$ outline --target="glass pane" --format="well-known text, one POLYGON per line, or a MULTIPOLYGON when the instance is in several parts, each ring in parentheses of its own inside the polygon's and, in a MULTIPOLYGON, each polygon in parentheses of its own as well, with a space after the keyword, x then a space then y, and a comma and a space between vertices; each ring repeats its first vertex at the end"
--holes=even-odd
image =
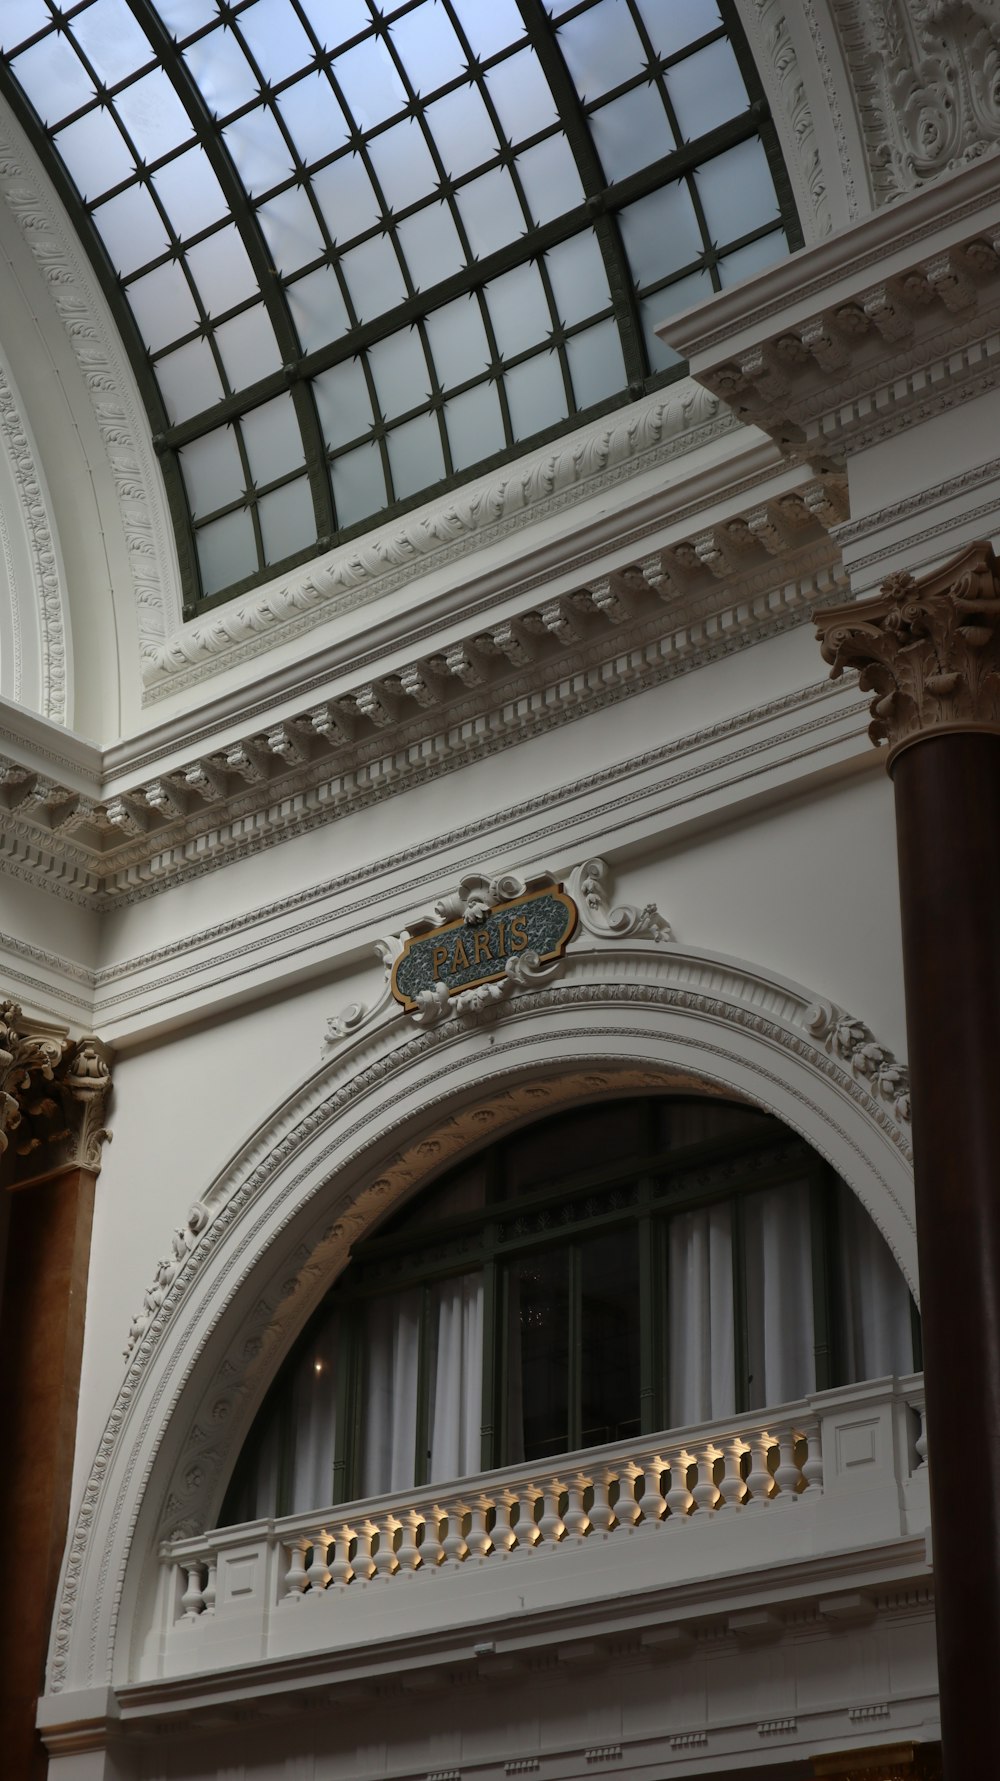
POLYGON ((667 88, 684 140, 693 140, 747 109, 749 101, 732 46, 725 40, 720 40, 682 61, 666 75, 667 88))
POLYGON ((337 277, 331 269, 323 267, 290 285, 287 292, 289 306, 303 351, 307 353, 318 349, 343 335, 350 325, 347 308, 337 277))
POLYGON ((224 506, 241 497, 244 491, 245 477, 234 427, 225 425, 182 448, 178 455, 192 513, 197 518, 224 506))
POLYGON ((726 288, 742 280, 753 276, 787 256, 789 250, 788 243, 783 231, 777 230, 755 241, 727 256, 719 262, 719 274, 722 287, 726 288))
POLYGON ((668 57, 684 49, 686 45, 719 28, 723 22, 715 0, 634 0, 635 5, 644 22, 654 48, 660 56, 668 57))
POLYGON ((217 328, 214 341, 220 353, 232 391, 244 389, 281 367, 281 355, 272 325, 263 306, 257 305, 217 328))
POLYGON ((194 340, 156 363, 156 376, 170 423, 176 424, 209 407, 224 394, 221 380, 211 350, 204 340, 194 340))
POLYGON ((312 176, 312 187, 324 216, 331 239, 337 242, 344 242, 366 231, 378 222, 381 211, 380 203, 361 155, 353 152, 338 159, 312 176))
POLYGON ((444 414, 454 471, 463 470, 504 449, 506 442, 497 386, 488 382, 474 387, 445 403, 444 414))
POLYGON ((112 86, 155 59, 151 44, 124 0, 96 0, 95 4, 74 19, 72 29, 90 63, 105 86, 112 86))
POLYGON ((272 565, 300 551, 316 540, 316 529, 314 507, 308 479, 300 478, 262 497, 259 503, 259 511, 265 562, 272 565))
POLYGON ((445 477, 445 468, 439 428, 436 415, 428 414, 417 418, 388 433, 387 445, 395 498, 401 500, 421 491, 445 477))
POLYGON ((208 596, 255 572, 258 566, 255 540, 251 516, 245 509, 240 509, 207 525, 195 534, 204 592, 208 596))
POLYGON ((356 358, 333 367, 313 380, 313 388, 324 436, 328 446, 334 449, 363 434, 371 427, 373 420, 372 406, 363 364, 356 358))
POLYGON ((374 1301, 365 1309, 361 1347, 364 1354, 362 1494, 366 1496, 411 1486, 414 1476, 418 1358, 420 1329, 421 1291, 416 1289, 374 1301))
POLYGON ((200 318, 190 287, 179 264, 169 263, 139 279, 128 287, 128 298, 140 332, 149 350, 153 352, 191 331, 200 324, 200 318))
POLYGON ((619 180, 672 152, 676 146, 667 115, 658 91, 653 86, 641 86, 591 113, 590 125, 606 178, 610 181, 619 180))
POLYGON ((321 47, 329 49, 371 28, 371 14, 365 0, 306 0, 302 8, 321 47))
POLYGON ((620 336, 617 323, 611 319, 570 338, 566 348, 577 408, 584 409, 624 390, 626 379, 620 336))
POLYGON ((482 258, 526 234, 527 224, 511 176, 505 168, 496 168, 461 189, 457 196, 457 202, 473 257, 482 258))
POLYGON ((377 444, 373 442, 362 446, 334 460, 331 466, 331 477, 338 522, 341 527, 349 527, 384 507, 387 500, 381 457, 377 444))
POLYGON ((581 99, 591 100, 638 75, 645 64, 646 54, 635 28, 626 0, 599 0, 599 4, 563 25, 556 36, 581 99))
POLYGON ((731 1208, 726 1203, 675 1215, 669 1222, 667 1259, 668 1419, 676 1427, 729 1415, 735 1409, 735 1343, 731 1208))
POLYGON ((544 339, 552 331, 553 323, 540 274, 536 265, 530 263, 517 268, 486 285, 484 293, 500 353, 506 356, 511 356, 544 339))
POLYGON ((153 161, 189 140, 194 133, 191 121, 181 101, 165 73, 157 69, 120 93, 116 102, 121 118, 140 156, 147 162, 153 161))
POLYGON ((401 210, 434 191, 439 182, 439 175, 422 129, 418 120, 406 118, 382 134, 372 139, 368 146, 368 152, 386 203, 392 210, 401 210))
POLYGON ((282 394, 244 416, 242 423, 244 441, 252 476, 257 487, 267 483, 304 463, 304 448, 291 394, 282 394))
POLYGON ((43 27, 51 24, 51 15, 44 0, 5 0, 0 21, 0 49, 8 51, 34 34, 43 27))
POLYGON ((184 58, 209 108, 216 117, 225 116, 259 96, 260 84, 233 32, 225 26, 191 44, 184 54, 184 58))
POLYGON ((388 420, 426 402, 429 396, 431 381, 418 329, 411 327, 375 344, 369 349, 368 360, 382 414, 388 420))
POLYGON ((398 243, 408 268, 410 279, 415 291, 429 289, 462 268, 465 262, 465 253, 449 208, 445 203, 430 205, 400 223, 397 232, 398 243))
POLYGON ((341 269, 346 280, 359 321, 366 321, 384 313, 404 300, 407 294, 406 284, 391 241, 380 235, 345 254, 341 262, 341 269))
POLYGON ((482 60, 522 38, 525 33, 524 23, 514 0, 489 0, 489 5, 484 5, 482 0, 451 0, 452 8, 475 56, 482 60))
POLYGON ((283 92, 279 101, 282 118, 303 161, 309 163, 329 155, 344 144, 350 133, 340 105, 325 73, 310 74, 283 92))
POLYGON ((804 1183, 745 1196, 744 1215, 748 1344, 748 1400, 751 1408, 776 1405, 804 1396, 815 1389, 814 1331, 809 1192, 804 1183))
POLYGON ((314 61, 315 50, 289 0, 257 0, 256 4, 239 15, 238 22, 240 31, 265 79, 273 85, 314 61))
POLYGON ((493 158, 499 153, 499 144, 480 93, 475 87, 463 87, 430 105, 425 114, 426 123, 447 172, 454 179, 493 158))
POLYGON ((99 109, 89 113, 56 136, 55 145, 70 171, 82 196, 91 199, 135 174, 135 164, 121 133, 110 112, 99 109))
POLYGON ((314 210, 305 191, 298 187, 292 187, 262 206, 258 212, 258 219, 271 253, 272 261, 279 272, 287 274, 322 256, 325 251, 325 242, 314 210))
POLYGON ((586 1448, 633 1438, 640 1433, 639 1259, 637 1229, 633 1227, 607 1232, 580 1244, 581 1309, 581 1445, 586 1448))
POLYGON ((551 1187, 575 1173, 599 1167, 620 1165, 624 1160, 634 1159, 638 1170, 646 1147, 647 1101, 615 1100, 578 1106, 569 1113, 514 1134, 505 1142, 505 1197, 518 1197, 551 1187))
POLYGON ((157 11, 163 22, 177 38, 183 38, 210 20, 217 17, 216 0, 158 0, 157 11))
POLYGON ((169 248, 169 234, 161 216, 147 190, 137 186, 129 189, 95 211, 94 218, 115 267, 123 275, 129 274, 145 263, 162 255, 169 248))
POLYGON ((223 312, 258 292, 258 281, 242 240, 235 226, 231 225, 190 248, 187 256, 188 266, 206 312, 211 315, 223 312))
POLYGON ((507 138, 513 144, 542 131, 558 119, 558 111, 551 91, 533 50, 525 49, 492 69, 485 76, 487 87, 507 138))
POLYGON ((262 108, 247 114, 227 127, 223 134, 224 141, 249 193, 266 190, 286 180, 293 170, 293 158, 271 111, 262 108))
POLYGON ((517 157, 516 165, 520 180, 535 223, 541 225, 583 202, 584 194, 576 162, 566 138, 561 135, 555 135, 525 151, 517 157))
POLYGON ((443 387, 451 387, 483 374, 492 357, 477 298, 470 294, 459 298, 434 312, 427 318, 426 327, 438 379, 443 387))
POLYGON ((523 439, 567 417, 569 411, 559 358, 554 351, 530 359, 506 373, 504 379, 514 439, 523 439))
POLYGON ((17 57, 12 64, 12 71, 20 82, 43 122, 49 125, 92 102, 95 96, 95 87, 84 66, 64 36, 52 34, 17 57))
POLYGON ((200 146, 195 146, 161 167, 152 177, 152 183, 179 238, 183 239, 222 219, 228 213, 229 205, 206 154, 200 146))
POLYGON ((641 286, 653 283, 699 258, 704 250, 695 210, 686 183, 678 181, 625 208, 619 220, 625 247, 636 283, 641 286))
POLYGON ((387 46, 379 38, 370 38, 337 57, 336 74, 347 105, 357 125, 363 129, 371 129, 407 106, 407 94, 387 46))
POLYGON ((506 1407, 508 1436, 505 1463, 509 1464, 549 1457, 567 1450, 569 1430, 568 1379, 568 1326, 569 1320, 568 1251, 545 1252, 506 1267, 508 1301, 506 1407))
POLYGON ((681 362, 681 356, 655 333, 658 323, 708 298, 714 291, 710 274, 704 270, 668 285, 640 305, 644 336, 651 367, 654 372, 667 369, 681 362))
POLYGON ((719 245, 739 237, 767 223, 778 220, 779 210, 769 166, 762 144, 757 140, 748 140, 698 168, 694 174, 711 239, 719 245))
POLYGON ((390 27, 390 36, 414 90, 419 94, 427 94, 449 82, 464 72, 467 62, 465 53, 439 0, 429 0, 412 12, 395 20, 390 27))
POLYGON ((586 231, 553 249, 544 257, 558 315, 564 325, 571 325, 609 307, 611 299, 604 259, 595 233, 586 231))

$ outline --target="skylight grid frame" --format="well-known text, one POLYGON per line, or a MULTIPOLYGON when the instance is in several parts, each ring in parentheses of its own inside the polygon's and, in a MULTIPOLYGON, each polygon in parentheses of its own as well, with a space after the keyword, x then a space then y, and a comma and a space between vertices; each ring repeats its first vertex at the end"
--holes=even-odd
MULTIPOLYGON (((156 53, 106 88, 73 41, 95 87, 94 99, 45 127, 15 93, 16 108, 37 141, 49 144, 67 124, 101 108, 156 69, 165 69, 191 120, 190 136, 85 204, 94 256, 140 377, 175 517, 189 612, 232 596, 335 541, 367 530, 379 514, 397 513, 670 380, 683 366, 652 366, 642 310, 695 272, 720 289, 719 261, 772 235, 792 247, 802 244, 778 147, 731 0, 717 0, 718 23, 669 54, 659 54, 642 18, 643 0, 613 0, 629 20, 644 61, 592 99, 578 92, 559 46, 558 33, 612 2, 591 0, 544 10, 533 0, 516 0, 521 30, 479 59, 462 22, 462 0, 431 0, 466 57, 466 68, 419 92, 393 39, 393 27, 420 13, 427 0, 404 0, 330 48, 310 24, 307 0, 284 0, 314 55, 270 85, 241 24, 253 15, 256 0, 239 0, 176 39, 144 0, 125 0, 156 53), (774 218, 729 241, 713 243, 694 173, 727 149, 754 139, 762 142, 778 201, 774 218), (682 179, 698 221, 699 254, 638 290, 620 222, 630 205, 682 179), (690 58, 718 42, 731 44, 749 96, 745 110, 685 143, 668 93, 668 75, 690 58), (604 173, 589 120, 642 88, 655 91, 677 148, 618 180, 604 173), (98 232, 100 207, 136 188, 148 192, 164 227, 167 250, 119 278, 98 232), (148 355, 126 295, 145 275, 178 263, 191 294, 198 324, 148 355), (424 115, 428 108, 469 87, 477 92, 498 143, 497 153, 452 177, 424 115), (245 478, 242 494, 192 518, 177 454, 230 424, 245 478), (230 210, 182 238, 157 190, 154 177, 196 146, 205 153, 230 210), (548 308, 548 332, 517 351, 501 352, 490 307, 490 285, 509 271, 533 264, 548 308), (347 50, 378 41, 384 45, 406 104, 362 128, 334 71, 347 50), (561 245, 593 236, 603 257, 611 301, 564 325, 546 256, 561 245), (428 337, 428 318, 469 292, 479 311, 491 356, 474 377, 442 377, 428 337), (253 529, 256 568, 204 598, 191 535, 245 508, 253 529), (295 465, 255 484, 243 434, 243 419, 281 395, 289 396, 299 420, 304 452, 295 465), (503 170, 525 222, 524 234, 477 261, 460 206, 462 192, 503 170), (211 314, 187 256, 237 223, 257 284, 247 296, 211 314), (543 72, 556 116, 506 138, 488 76, 527 50, 543 72), (328 82, 350 133, 325 153, 304 158, 281 109, 282 97, 318 73, 328 82), (564 139, 570 145, 583 200, 537 226, 518 163, 529 151, 564 139), (408 118, 415 122, 438 177, 434 187, 394 209, 370 149, 408 118), (466 263, 443 280, 420 290, 403 251, 399 225, 445 205, 466 263), (365 431, 328 448, 312 380, 354 358, 360 366, 373 419, 365 431), (225 29, 259 88, 215 117, 183 56, 225 29), (413 326, 428 373, 424 400, 383 414, 368 351, 413 326), (340 241, 333 236, 313 179, 356 154, 380 209, 372 224, 340 241), (203 341, 224 394, 210 409, 172 421, 157 379, 169 358, 203 341), (399 267, 403 301, 361 323, 342 262, 355 247, 381 238, 399 267), (256 112, 272 118, 290 168, 277 182, 248 191, 233 162, 223 133, 256 112), (325 251, 279 272, 259 214, 268 203, 303 190, 325 251), (282 363, 237 389, 227 369, 219 332, 264 305, 282 363), (346 322, 342 332, 310 351, 304 350, 289 306, 298 284, 323 269, 335 280, 346 322), (262 502, 307 479, 315 523, 300 549, 269 559, 263 538, 262 502), (509 374, 541 356, 558 363, 562 412, 518 428, 508 399, 509 374), (331 486, 337 465, 362 446, 378 452, 384 497, 339 527, 331 486), (393 486, 393 438, 425 417, 435 425, 444 475, 424 485, 393 486), (449 433, 449 405, 479 389, 494 392, 504 439, 492 425, 491 450, 474 461, 449 433), (615 321, 625 375, 622 386, 589 401, 576 392, 571 357, 575 341, 607 382, 609 363, 596 337, 588 348, 581 338, 615 321)), ((56 30, 69 35, 96 0, 80 0, 44 29, 2 53, 3 86, 11 91, 10 61, 56 30)), ((80 198, 59 165, 55 170, 61 194, 79 215, 80 198)))

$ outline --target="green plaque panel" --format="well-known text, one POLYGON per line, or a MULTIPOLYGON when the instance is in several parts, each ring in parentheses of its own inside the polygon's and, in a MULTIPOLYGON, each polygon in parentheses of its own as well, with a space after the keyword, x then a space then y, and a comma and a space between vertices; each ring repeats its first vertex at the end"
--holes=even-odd
POLYGON ((507 960, 529 952, 537 955, 540 964, 560 958, 577 925, 577 907, 560 885, 531 892, 484 912, 478 921, 455 920, 408 939, 391 972, 391 994, 407 1010, 418 1008, 417 996, 442 984, 450 996, 504 977, 507 960))

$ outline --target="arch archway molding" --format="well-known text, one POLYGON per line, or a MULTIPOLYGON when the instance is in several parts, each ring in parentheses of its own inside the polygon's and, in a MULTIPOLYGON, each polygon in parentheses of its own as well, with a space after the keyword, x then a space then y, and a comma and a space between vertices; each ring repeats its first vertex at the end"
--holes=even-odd
POLYGON ((354 1006, 334 1020, 323 1065, 281 1101, 202 1194, 134 1320, 125 1373, 85 1487, 65 1562, 50 1650, 48 1693, 65 1695, 117 1686, 138 1676, 157 1585, 159 1542, 214 1526, 233 1465, 269 1381, 359 1238, 435 1173, 504 1130, 581 1099, 673 1090, 740 1098, 782 1120, 823 1156, 860 1198, 917 1293, 907 1074, 864 1025, 833 1003, 738 959, 692 950, 674 941, 653 911, 616 911, 618 930, 595 919, 577 935, 555 979, 421 1029, 386 995, 370 1011, 354 1006))

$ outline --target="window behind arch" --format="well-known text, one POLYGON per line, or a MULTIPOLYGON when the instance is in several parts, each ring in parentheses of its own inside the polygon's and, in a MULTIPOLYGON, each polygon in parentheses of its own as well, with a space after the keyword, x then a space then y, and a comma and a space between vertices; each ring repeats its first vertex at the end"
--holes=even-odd
POLYGON ((916 1308, 890 1251, 860 1203, 811 1148, 773 1118, 732 1102, 667 1096, 596 1103, 554 1116, 495 1142, 427 1187, 361 1244, 280 1372, 245 1448, 223 1508, 222 1523, 297 1512, 737 1414, 864 1378, 911 1371, 920 1359, 916 1308))

